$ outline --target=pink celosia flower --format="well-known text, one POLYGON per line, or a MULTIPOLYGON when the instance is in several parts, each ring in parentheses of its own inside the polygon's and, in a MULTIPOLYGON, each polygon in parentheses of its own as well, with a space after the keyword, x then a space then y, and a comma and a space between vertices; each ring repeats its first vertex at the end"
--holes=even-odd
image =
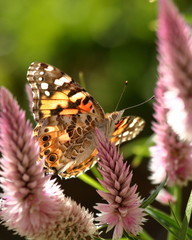
POLYGON ((159 48, 161 67, 164 72, 164 76, 163 80, 166 87, 165 99, 166 99, 165 103, 168 109, 167 114, 168 123, 180 137, 181 139, 185 140, 192 141, 192 72, 192 45, 191 30, 184 21, 171 1, 167 0, 159 0, 159 26, 158 30, 159 48))
POLYGON ((170 203, 174 203, 176 202, 176 198, 172 195, 166 190, 165 189, 161 189, 161 190, 157 196, 156 199, 158 201, 162 204, 164 205, 168 205, 170 203))
POLYGON ((102 133, 97 129, 96 129, 98 145, 98 155, 100 159, 99 164, 99 170, 103 177, 103 180, 98 181, 105 187, 108 192, 98 191, 98 192, 109 204, 103 204, 99 203, 95 208, 101 212, 96 219, 102 224, 108 224, 107 232, 113 228, 114 228, 113 239, 119 239, 123 234, 124 230, 129 233, 136 235, 142 230, 141 226, 145 220, 143 210, 144 209, 140 208, 141 202, 140 198, 136 192, 137 188, 137 185, 130 186, 133 173, 129 172, 129 168, 126 163, 123 163, 123 157, 119 153, 114 144, 110 143, 102 133))
POLYGON ((3 222, 8 228, 13 230, 20 235, 31 239, 40 240, 49 240, 94 239, 96 232, 96 228, 93 222, 93 216, 69 198, 65 197, 59 186, 52 180, 48 176, 44 176, 43 169, 43 164, 40 162, 36 162, 39 153, 39 149, 37 144, 32 137, 32 129, 30 123, 25 120, 25 114, 20 108, 9 92, 1 87, 0 96, 0 149, 3 155, 1 159, 1 187, 3 190, 0 216, 3 222))
MULTIPOLYGON (((156 123, 153 123, 153 129, 156 134, 155 139, 156 146, 150 148, 152 158, 150 166, 152 173, 151 180, 156 184, 162 182, 168 172, 168 185, 181 184, 179 185, 186 184, 188 180, 192 179, 192 147, 189 143, 181 141, 176 133, 175 133, 167 122, 167 114, 169 110, 167 105, 165 102, 165 95, 170 94, 168 86, 173 76, 180 78, 179 72, 175 69, 176 63, 182 62, 183 56, 178 54, 182 47, 181 44, 181 35, 179 38, 179 43, 177 51, 174 51, 174 48, 171 48, 171 43, 176 46, 176 42, 178 41, 175 27, 175 23, 179 32, 181 28, 181 21, 173 5, 167 2, 167 0, 160 0, 158 35, 159 64, 159 77, 155 93, 156 102, 154 105, 156 123), (173 28, 175 29, 171 34, 169 28, 173 28), (169 35, 175 33, 174 37, 169 35), (167 41, 169 41, 169 49, 167 41)), ((170 100, 171 104, 176 106, 179 115, 184 113, 180 111, 180 104, 178 104, 178 98, 170 100)), ((178 92, 176 88, 172 93, 178 92)), ((177 117, 175 115, 175 121, 178 121, 177 117)))

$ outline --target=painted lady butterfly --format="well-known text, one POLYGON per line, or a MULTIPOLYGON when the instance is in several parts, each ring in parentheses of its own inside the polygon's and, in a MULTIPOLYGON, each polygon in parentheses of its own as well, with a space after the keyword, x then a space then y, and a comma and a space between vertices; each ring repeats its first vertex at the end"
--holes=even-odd
POLYGON ((27 78, 32 89, 33 95, 33 111, 34 117, 38 124, 35 128, 34 133, 40 144, 41 149, 40 151, 39 160, 45 159, 45 163, 46 173, 52 173, 57 174, 64 178, 75 177, 84 172, 95 164, 97 160, 97 153, 95 135, 95 127, 101 129, 116 145, 134 138, 144 128, 144 120, 139 117, 132 116, 122 117, 123 111, 124 110, 106 114, 101 107, 88 92, 84 89, 70 77, 56 68, 45 63, 33 62, 28 69, 27 78))

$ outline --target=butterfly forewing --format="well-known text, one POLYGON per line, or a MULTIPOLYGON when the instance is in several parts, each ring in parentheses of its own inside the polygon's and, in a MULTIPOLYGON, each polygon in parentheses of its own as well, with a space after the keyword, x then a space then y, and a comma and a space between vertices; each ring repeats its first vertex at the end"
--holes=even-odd
POLYGON ((72 115, 80 114, 85 112, 89 112, 91 114, 95 114, 102 118, 104 117, 104 113, 102 109, 98 103, 92 98, 88 92, 84 89, 70 77, 66 74, 60 71, 59 69, 47 64, 43 63, 34 62, 30 66, 27 73, 27 78, 30 85, 32 89, 33 95, 33 111, 35 120, 38 122, 40 119, 49 117, 55 115, 72 115))
POLYGON ((139 117, 135 116, 128 116, 120 119, 115 125, 115 129, 112 135, 111 142, 113 142, 117 145, 130 140, 134 138, 143 130, 145 123, 143 119, 139 117))

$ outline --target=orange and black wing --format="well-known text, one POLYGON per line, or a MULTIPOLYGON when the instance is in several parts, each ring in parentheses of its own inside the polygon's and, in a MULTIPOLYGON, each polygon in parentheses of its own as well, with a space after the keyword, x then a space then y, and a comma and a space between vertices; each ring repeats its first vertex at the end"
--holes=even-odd
POLYGON ((111 138, 111 142, 113 142, 117 145, 130 140, 134 138, 143 130, 145 123, 145 122, 142 118, 135 116, 129 116, 121 118, 115 125, 115 128, 111 138))
POLYGON ((52 116, 57 115, 61 116, 66 115, 74 115, 84 113, 96 114, 98 118, 104 118, 104 113, 102 109, 98 103, 94 100, 92 96, 69 76, 61 71, 57 68, 47 64, 46 63, 34 62, 29 67, 27 74, 27 79, 32 89, 33 95, 33 109, 34 117, 37 122, 42 119, 52 116))

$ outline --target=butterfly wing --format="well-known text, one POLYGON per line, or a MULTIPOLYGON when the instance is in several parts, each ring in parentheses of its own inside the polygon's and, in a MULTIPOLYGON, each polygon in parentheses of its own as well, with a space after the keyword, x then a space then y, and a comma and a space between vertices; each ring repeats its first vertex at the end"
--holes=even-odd
POLYGON ((80 118, 78 115, 72 115, 49 117, 43 120, 43 124, 38 124, 34 130, 34 134, 38 140, 40 144, 41 148, 39 158, 39 160, 45 159, 45 163, 46 173, 52 173, 57 174, 64 178, 75 177, 81 173, 89 169, 97 160, 96 155, 96 144, 94 136, 95 132, 94 126, 97 124, 96 117, 94 119, 94 116, 90 117, 87 113, 83 113, 80 118))
MULTIPOLYGON (((111 142, 115 143, 117 145, 130 140, 134 138, 143 130, 145 123, 145 122, 142 118, 135 116, 125 116, 127 117, 123 117, 119 120, 115 122, 115 126, 113 127, 113 131, 111 135, 111 142)), ((116 119, 116 117, 118 114, 118 112, 113 112, 115 113, 107 114, 106 115, 107 119, 116 119)))
POLYGON ((33 95, 33 109, 34 117, 37 122, 42 119, 55 115, 59 116, 68 115, 73 115, 88 112, 91 114, 95 114, 100 119, 104 118, 104 113, 102 109, 99 104, 95 101, 91 95, 70 77, 66 74, 61 71, 57 68, 47 64, 38 62, 33 62, 29 67, 27 74, 27 79, 32 89, 33 95))
POLYGON ((32 89, 33 97, 33 108, 34 118, 38 123, 34 130, 34 134, 41 146, 39 160, 45 159, 46 173, 54 173, 66 178, 76 176, 90 168, 96 162, 96 145, 94 136, 96 124, 105 126, 104 112, 98 103, 77 83, 70 77, 56 68, 48 64, 35 62, 31 64, 28 70, 27 77, 29 83, 32 89))
POLYGON ((59 172, 58 173, 59 176, 63 178, 68 179, 66 178, 76 177, 81 174, 85 172, 94 166, 94 164, 100 159, 97 156, 98 152, 96 148, 92 153, 91 155, 78 165, 78 167, 76 167, 72 166, 67 169, 64 172, 63 170, 59 172))

